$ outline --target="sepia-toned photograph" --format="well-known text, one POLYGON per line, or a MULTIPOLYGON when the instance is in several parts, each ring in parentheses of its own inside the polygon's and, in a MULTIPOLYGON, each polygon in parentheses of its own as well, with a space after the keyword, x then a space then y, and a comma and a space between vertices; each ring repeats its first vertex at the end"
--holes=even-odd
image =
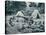
POLYGON ((36 2, 30 2, 18 1, 5 1, 5 34, 19 34, 30 33, 34 33, 45 32, 45 3, 42 3, 38 2, 40 3, 36 2))

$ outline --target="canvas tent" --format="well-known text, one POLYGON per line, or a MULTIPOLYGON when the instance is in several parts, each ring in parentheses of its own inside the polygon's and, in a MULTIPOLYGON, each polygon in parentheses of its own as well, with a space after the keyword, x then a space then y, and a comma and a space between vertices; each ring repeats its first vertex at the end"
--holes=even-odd
POLYGON ((24 15, 21 11, 17 11, 19 12, 15 15, 18 16, 24 16, 24 15))
POLYGON ((41 18, 41 15, 38 10, 34 10, 34 11, 31 16, 34 18, 41 18))

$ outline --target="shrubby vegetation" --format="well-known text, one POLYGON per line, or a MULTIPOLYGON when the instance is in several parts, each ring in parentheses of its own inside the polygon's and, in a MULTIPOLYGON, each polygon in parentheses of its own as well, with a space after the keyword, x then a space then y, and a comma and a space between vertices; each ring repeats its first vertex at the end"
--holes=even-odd
MULTIPOLYGON (((5 2, 5 13, 6 13, 6 34, 9 34, 10 33, 10 34, 16 34, 16 33, 32 33, 32 32, 44 32, 46 30, 44 29, 44 21, 42 21, 44 18, 42 19, 42 18, 39 18, 39 16, 37 15, 37 18, 34 19, 33 17, 31 18, 30 16, 31 16, 32 12, 36 9, 40 12, 40 14, 44 14, 45 12, 44 11, 45 11, 45 6, 44 6, 45 4, 44 3, 39 3, 38 4, 33 2, 29 2, 30 4, 29 7, 27 8, 26 2, 18 2, 17 0, 15 3, 14 1, 7 1, 5 2), (17 17, 17 16, 13 16, 16 15, 18 11, 21 11, 24 14, 24 16, 29 16, 30 18, 27 18, 27 17, 25 18, 21 16, 20 18, 19 16, 17 17), (37 20, 37 21, 34 21, 34 20, 37 20), (38 19, 38 20, 37 19, 38 19), (41 20, 41 21, 40 21, 41 20)), ((44 15, 42 15, 44 17, 44 15)))

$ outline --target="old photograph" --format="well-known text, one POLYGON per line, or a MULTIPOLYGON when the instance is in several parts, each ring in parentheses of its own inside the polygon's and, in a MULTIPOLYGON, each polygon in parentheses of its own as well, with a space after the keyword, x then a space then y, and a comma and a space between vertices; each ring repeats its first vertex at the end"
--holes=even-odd
POLYGON ((18 1, 5 1, 5 34, 17 34, 30 33, 34 33, 45 32, 45 3, 42 3, 38 2, 40 3, 36 2, 30 2, 18 1))

